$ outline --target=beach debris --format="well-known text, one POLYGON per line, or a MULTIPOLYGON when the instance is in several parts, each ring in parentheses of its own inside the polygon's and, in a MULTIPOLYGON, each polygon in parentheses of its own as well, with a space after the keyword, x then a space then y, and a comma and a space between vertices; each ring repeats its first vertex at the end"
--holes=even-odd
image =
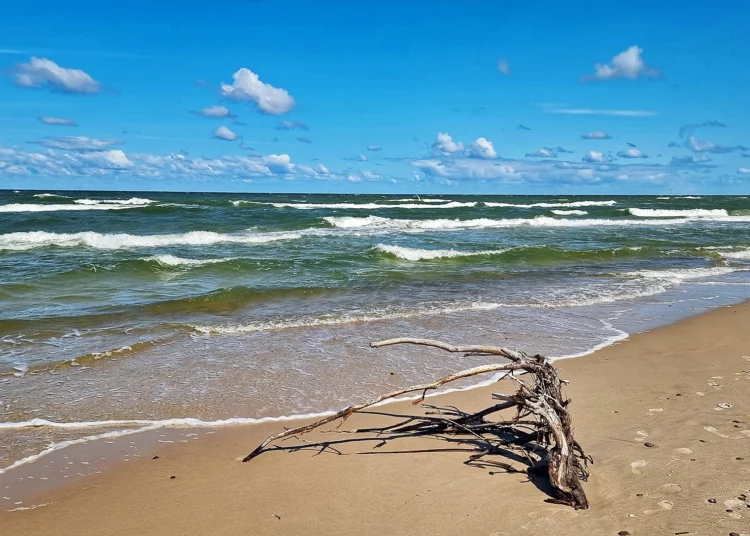
POLYGON ((279 440, 300 435, 337 420, 343 422, 353 414, 379 403, 413 393, 420 393, 412 405, 422 403, 427 393, 454 381, 492 372, 500 377, 497 381, 509 380, 517 390, 512 394, 493 393, 491 397, 499 402, 477 412, 467 413, 455 408, 437 414, 421 415, 390 415, 401 419, 398 423, 380 428, 359 428, 344 433, 375 434, 374 440, 384 442, 383 433, 395 436, 469 436, 476 451, 466 463, 482 467, 508 465, 501 462, 479 460, 490 455, 507 456, 508 450, 514 450, 522 455, 530 467, 546 467, 546 473, 556 497, 547 501, 580 509, 589 509, 589 503, 581 483, 589 477, 588 464, 594 461, 573 437, 572 417, 567 408, 571 401, 563 393, 565 381, 560 378, 557 370, 546 357, 494 346, 478 345, 456 346, 441 341, 425 339, 397 338, 370 344, 372 348, 404 344, 427 346, 465 355, 501 357, 505 362, 478 366, 460 371, 432 382, 408 387, 382 395, 368 402, 351 406, 312 423, 278 433, 267 438, 241 461, 248 462, 267 450, 298 450, 302 448, 317 448, 336 452, 327 441, 319 443, 306 442, 304 447, 268 446, 279 440), (504 410, 515 410, 515 416, 494 421, 487 418, 504 410))
POLYGON ((722 403, 717 404, 717 407, 723 409, 729 409, 733 407, 734 406, 730 403, 726 402, 722 403))
POLYGON ((656 447, 657 446, 653 443, 649 442, 645 442, 644 445, 645 447, 652 448, 656 447))

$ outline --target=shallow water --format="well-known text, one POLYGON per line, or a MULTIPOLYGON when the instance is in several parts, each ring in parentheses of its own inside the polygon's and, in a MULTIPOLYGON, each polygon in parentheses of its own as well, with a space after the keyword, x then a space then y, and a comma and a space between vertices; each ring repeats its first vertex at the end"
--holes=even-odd
MULTIPOLYGON (((0 202, 0 424, 26 422, 40 418, 58 422, 91 422, 111 419, 157 421, 178 418, 220 419, 272 417, 338 408, 391 388, 417 382, 484 361, 422 349, 369 349, 370 341, 404 335, 498 344, 554 356, 576 355, 625 336, 716 306, 738 302, 750 296, 750 200, 744 197, 550 197, 458 196, 415 199, 392 196, 358 196, 54 192, 2 192, 0 202)), ((46 443, 107 431, 88 426, 79 430, 0 427, 5 449, 0 466, 40 450, 46 443)))

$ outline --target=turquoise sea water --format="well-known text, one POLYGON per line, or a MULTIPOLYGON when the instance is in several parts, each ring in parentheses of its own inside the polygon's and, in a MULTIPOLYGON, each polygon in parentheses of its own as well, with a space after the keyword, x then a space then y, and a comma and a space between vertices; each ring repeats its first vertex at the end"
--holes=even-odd
MULTIPOLYGON (((434 337, 451 341, 495 343, 556 356, 575 355, 638 331, 714 306, 741 301, 750 295, 750 199, 742 197, 664 196, 660 197, 398 196, 290 195, 0 191, 0 423, 20 423, 38 419, 74 423, 119 419, 160 420, 187 417, 207 420, 288 415, 336 408, 397 385, 420 381, 476 362, 476 358, 461 358, 424 350, 368 349, 369 341, 396 336, 434 337)), ((14 447, 0 465, 37 450, 40 442, 70 437, 18 427, 0 430, 14 447)))

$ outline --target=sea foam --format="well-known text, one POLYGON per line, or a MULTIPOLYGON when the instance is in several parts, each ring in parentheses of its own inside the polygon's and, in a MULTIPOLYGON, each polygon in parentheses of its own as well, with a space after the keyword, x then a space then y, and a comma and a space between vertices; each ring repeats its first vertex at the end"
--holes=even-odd
POLYGON ((617 205, 617 201, 613 200, 607 200, 605 201, 588 201, 562 202, 544 202, 528 204, 519 204, 495 202, 484 202, 485 205, 489 207, 504 207, 527 208, 563 208, 586 207, 609 206, 617 205))
POLYGON ((249 232, 230 234, 202 231, 196 231, 180 234, 150 235, 135 235, 123 233, 113 234, 105 234, 94 232, 64 233, 54 233, 41 231, 9 233, 0 235, 0 250, 27 250, 35 248, 52 246, 63 247, 78 247, 83 246, 99 249, 111 250, 125 248, 143 248, 178 245, 194 246, 224 243, 251 244, 262 244, 282 240, 294 240, 302 237, 301 232, 269 232, 265 233, 249 232))
POLYGON ((701 217, 725 217, 729 216, 728 212, 724 209, 686 209, 682 210, 672 209, 653 209, 629 208, 628 211, 631 215, 639 217, 664 218, 685 217, 690 217, 694 218, 701 217))
POLYGON ((508 250, 506 249, 471 251, 460 251, 452 249, 433 250, 427 249, 412 248, 394 245, 379 244, 374 248, 379 251, 390 254, 400 259, 411 261, 428 260, 432 260, 446 258, 469 257, 495 255, 503 253, 508 250))

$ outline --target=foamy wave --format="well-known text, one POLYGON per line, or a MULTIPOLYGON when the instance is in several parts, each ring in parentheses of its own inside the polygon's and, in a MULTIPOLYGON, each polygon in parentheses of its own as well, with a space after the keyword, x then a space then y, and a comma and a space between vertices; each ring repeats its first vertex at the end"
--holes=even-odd
POLYGON ((412 202, 433 203, 447 203, 451 202, 450 200, 433 198, 426 199, 422 198, 404 198, 400 199, 396 199, 392 201, 397 202, 412 202))
POLYGON ((133 208, 137 208, 145 205, 131 204, 96 204, 92 205, 80 204, 36 204, 14 203, 10 204, 0 205, 0 213, 37 212, 68 211, 95 210, 119 210, 133 208))
POLYGON ((106 199, 102 200, 90 199, 79 199, 75 200, 75 203, 83 205, 145 205, 157 202, 149 199, 133 197, 128 199, 122 200, 115 199, 111 200, 106 199))
POLYGON ((720 253, 721 256, 725 258, 733 259, 746 260, 750 260, 750 249, 744 249, 746 250, 728 252, 720 253))
POLYGON ((742 270, 740 268, 722 267, 712 267, 710 268, 694 268, 680 269, 658 270, 644 270, 633 272, 629 272, 622 275, 640 277, 650 279, 664 280, 675 283, 708 277, 721 276, 742 270))
POLYGON ((444 258, 483 256, 500 254, 508 250, 507 249, 474 251, 442 250, 433 250, 405 247, 392 245, 378 244, 375 249, 395 256, 401 259, 410 261, 429 260, 444 258))
MULTIPOLYGON (((367 217, 324 217, 323 219, 333 226, 342 229, 394 229, 417 232, 435 230, 452 230, 485 228, 534 227, 592 227, 679 225, 692 221, 686 218, 674 219, 648 219, 644 220, 610 219, 560 219, 542 216, 531 218, 501 219, 497 220, 485 218, 467 220, 449 219, 420 220, 406 219, 392 219, 372 215, 367 217)), ((730 216, 722 218, 713 218, 711 221, 750 222, 750 217, 736 216, 730 216)))
POLYGON ((169 267, 186 266, 197 266, 227 262, 238 259, 235 257, 231 257, 216 259, 191 259, 183 258, 172 255, 164 254, 166 255, 157 255, 143 259, 143 260, 156 262, 161 265, 169 267))
POLYGON ((302 233, 296 232, 282 232, 225 234, 205 231, 195 231, 182 234, 153 235, 107 234, 92 232, 68 233, 53 233, 41 231, 11 233, 0 235, 0 249, 11 250, 26 250, 35 248, 52 246, 63 247, 74 247, 85 246, 97 249, 143 248, 176 245, 197 246, 223 243, 258 244, 282 240, 291 240, 301 238, 302 233))
POLYGON ((245 201, 231 201, 236 206, 243 204, 254 204, 272 206, 279 208, 291 208, 303 210, 324 209, 363 209, 370 210, 395 208, 406 209, 434 209, 465 208, 477 206, 477 202, 449 202, 441 204, 408 203, 396 204, 360 203, 287 203, 261 202, 245 201))
POLYGON ((39 198, 69 198, 69 196, 62 195, 58 194, 48 193, 42 193, 40 194, 36 194, 32 197, 39 198))
POLYGON ((308 317, 291 320, 263 321, 246 324, 216 325, 197 325, 191 326, 198 332, 208 334, 239 334, 263 331, 289 329, 294 328, 328 326, 346 324, 357 322, 369 322, 383 320, 429 316, 476 310, 491 310, 506 306, 506 304, 486 302, 469 302, 443 306, 435 305, 427 306, 417 309, 393 310, 377 310, 365 313, 356 313, 336 315, 326 315, 318 317, 308 317))
POLYGON ((587 211, 577 210, 550 210, 553 214, 565 216, 570 215, 576 215, 574 216, 583 215, 587 215, 588 213, 587 211))
POLYGON ((611 200, 605 201, 586 201, 564 202, 521 204, 517 204, 494 202, 484 202, 485 205, 489 207, 505 207, 528 208, 562 208, 607 206, 612 206, 617 204, 617 201, 611 200))
POLYGON ((723 209, 685 209, 685 210, 629 208, 628 211, 631 215, 639 217, 665 218, 684 217, 725 217, 729 216, 728 212, 723 209))

